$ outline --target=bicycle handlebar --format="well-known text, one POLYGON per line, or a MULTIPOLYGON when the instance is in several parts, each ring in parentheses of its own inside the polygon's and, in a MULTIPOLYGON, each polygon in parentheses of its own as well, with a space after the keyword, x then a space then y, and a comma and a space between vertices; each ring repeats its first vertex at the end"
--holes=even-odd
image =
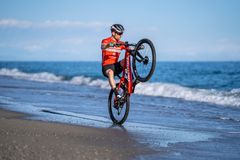
POLYGON ((127 41, 123 43, 116 43, 115 46, 120 47, 118 46, 124 45, 125 47, 134 46, 135 48, 136 44, 131 44, 127 42, 129 41, 127 41))

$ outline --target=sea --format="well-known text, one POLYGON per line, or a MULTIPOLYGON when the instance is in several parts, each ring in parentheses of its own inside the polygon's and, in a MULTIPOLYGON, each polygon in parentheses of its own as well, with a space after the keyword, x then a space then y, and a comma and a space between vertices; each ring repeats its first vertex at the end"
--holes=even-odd
MULTIPOLYGON (((157 62, 154 74, 148 82, 140 83, 136 86, 135 93, 131 95, 130 102, 130 111, 127 121, 121 126, 114 125, 111 121, 108 112, 108 96, 110 89, 107 79, 102 74, 100 62, 19 62, 2 61, 0 64, 0 108, 21 112, 28 114, 26 119, 46 121, 113 129, 119 130, 119 132, 126 132, 131 136, 139 143, 156 150, 157 154, 136 157, 136 159, 240 159, 240 62, 157 62)), ((118 79, 116 76, 116 83, 118 79)))

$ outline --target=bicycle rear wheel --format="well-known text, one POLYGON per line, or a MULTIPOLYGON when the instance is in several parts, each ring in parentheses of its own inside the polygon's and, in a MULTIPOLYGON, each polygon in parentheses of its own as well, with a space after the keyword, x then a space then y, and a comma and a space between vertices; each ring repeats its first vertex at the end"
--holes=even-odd
MULTIPOLYGON (((108 103, 108 108, 110 117, 113 122, 113 123, 121 125, 122 124, 126 121, 129 111, 130 104, 129 95, 127 93, 127 89, 122 83, 121 87, 118 92, 123 98, 116 103, 114 91, 111 89, 109 94, 108 103)), ((119 85, 117 84, 116 84, 117 86, 119 85)))
POLYGON ((141 39, 137 44, 134 53, 133 62, 132 60, 133 71, 136 78, 137 79, 141 82, 145 82, 149 80, 151 77, 155 69, 156 61, 156 54, 154 46, 152 42, 148 39, 141 39))

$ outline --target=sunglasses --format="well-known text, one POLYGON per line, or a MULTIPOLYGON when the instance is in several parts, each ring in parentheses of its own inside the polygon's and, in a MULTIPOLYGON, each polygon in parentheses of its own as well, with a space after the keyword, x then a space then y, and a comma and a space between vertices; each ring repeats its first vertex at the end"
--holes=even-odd
POLYGON ((114 32, 118 35, 122 35, 123 33, 114 32))

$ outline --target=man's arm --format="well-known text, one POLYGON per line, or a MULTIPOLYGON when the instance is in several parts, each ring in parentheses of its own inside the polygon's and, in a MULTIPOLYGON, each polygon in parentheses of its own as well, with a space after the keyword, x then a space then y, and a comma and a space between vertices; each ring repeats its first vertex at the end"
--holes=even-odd
POLYGON ((112 42, 111 42, 107 44, 103 43, 102 42, 101 49, 106 49, 110 47, 114 47, 114 43, 112 42))

